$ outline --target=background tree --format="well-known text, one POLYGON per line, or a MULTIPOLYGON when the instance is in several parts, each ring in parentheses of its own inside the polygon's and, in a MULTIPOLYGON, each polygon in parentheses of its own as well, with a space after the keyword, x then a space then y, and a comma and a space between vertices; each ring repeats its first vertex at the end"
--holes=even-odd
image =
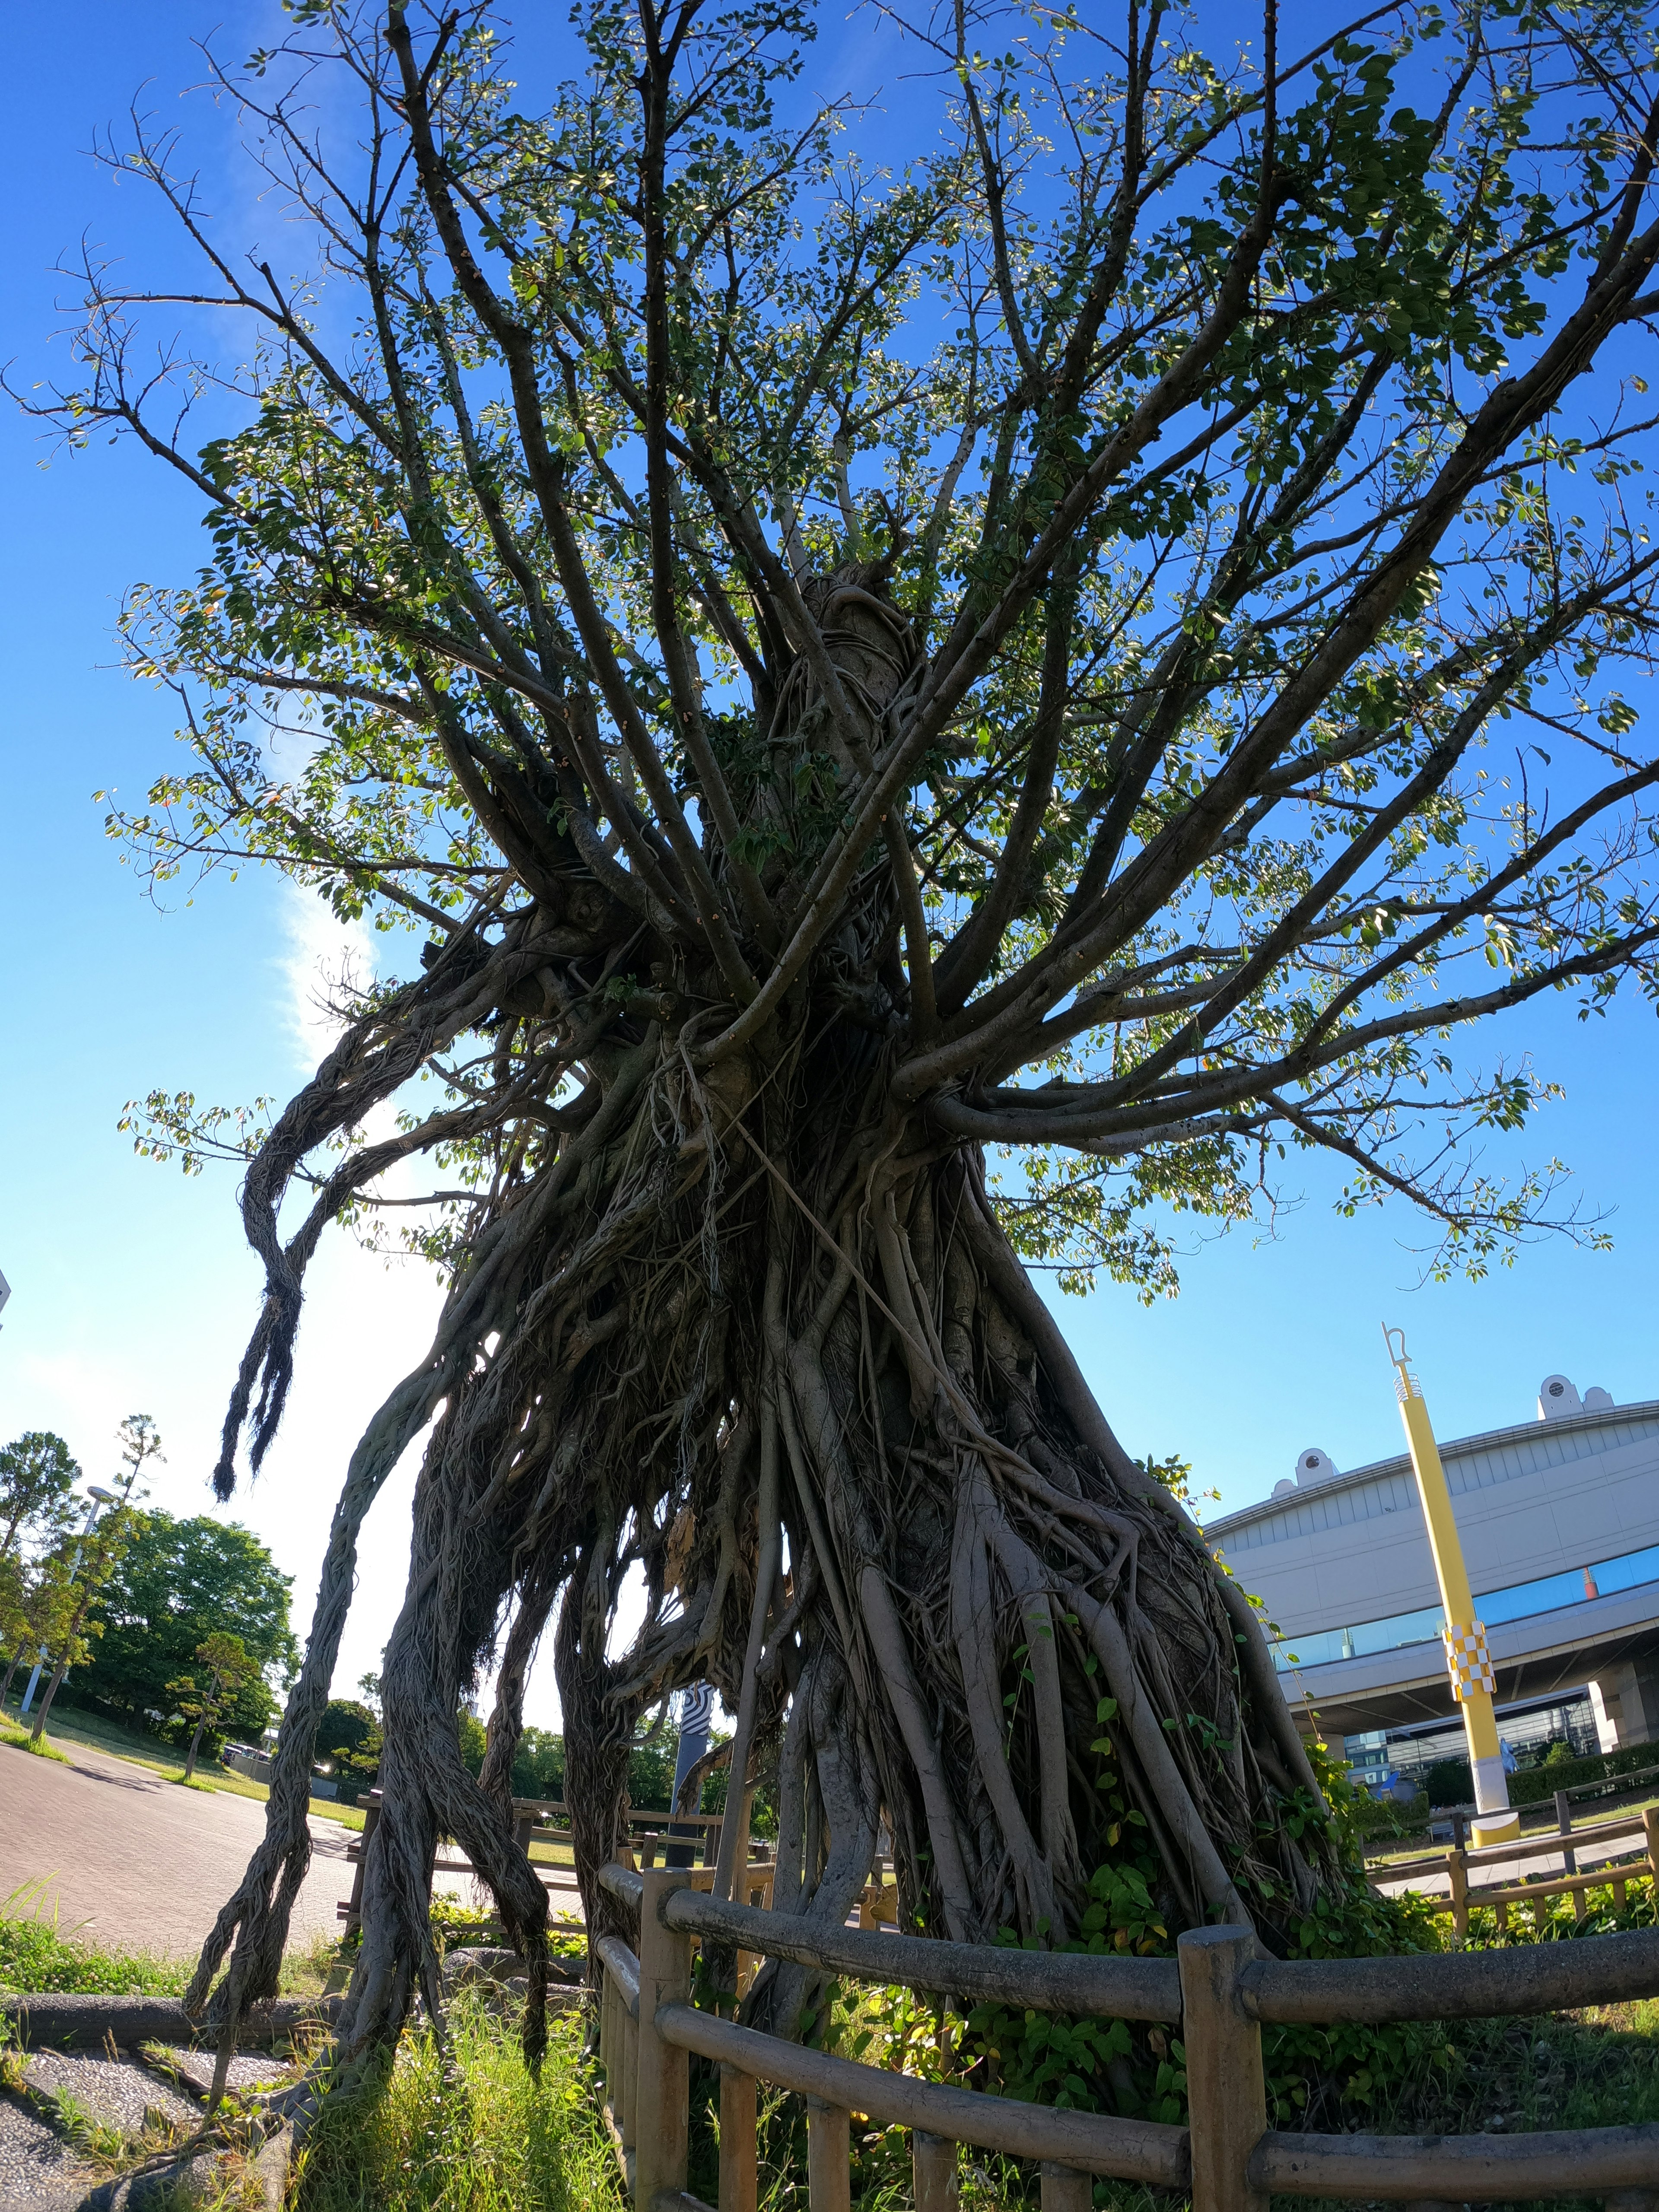
POLYGON ((340 1797, 349 1804, 374 1786, 382 1743, 380 1721, 367 1705, 352 1700, 330 1699, 317 1732, 317 1756, 329 1765, 337 1782, 340 1797))
POLYGON ((244 1686, 260 1676, 260 1662, 246 1649, 240 1638, 226 1631, 215 1631, 196 1649, 197 1671, 171 1681, 167 1686, 183 1718, 192 1724, 183 1778, 187 1784, 193 1778, 197 1760, 205 1736, 215 1754, 224 1738, 224 1725, 244 1686))
POLYGON ((54 1580, 43 1599, 56 1620, 58 1609, 67 1610, 67 1624, 44 1646, 55 1655, 55 1665, 34 1714, 32 1741, 41 1741, 49 1712, 70 1668, 84 1664, 105 1630, 100 1610, 105 1589, 145 1518, 133 1499, 148 1494, 138 1484, 147 1465, 162 1456, 159 1434, 150 1416, 135 1413, 124 1419, 116 1433, 124 1468, 117 1501, 105 1508, 92 1528, 75 1536, 54 1558, 54 1580))
MULTIPOLYGON (((404 1608, 384 1656, 383 1815, 365 1862, 363 1943, 340 2028, 348 2048, 394 2034, 418 1979, 439 1996, 423 1902, 435 1837, 460 1838, 532 1964, 526 2039, 538 2040, 545 1894, 512 1841, 507 1799, 529 1657, 553 1612, 569 1801, 590 1929, 608 1924, 593 1871, 616 1849, 639 1720, 676 1687, 712 1678, 736 1715, 735 1771, 777 1761, 779 1911, 839 1925, 890 1823, 905 1922, 965 1939, 1069 1936, 1103 1868, 1148 1881, 1170 1929, 1224 1913, 1285 1949, 1350 1881, 1252 1611, 1165 1486, 1121 1449, 1018 1256, 1156 1288, 1169 1269, 1158 1207, 1246 1218, 1288 1154, 1340 1162, 1350 1207, 1401 1193, 1439 1224, 1443 1263, 1481 1266, 1555 1211, 1547 1169, 1504 1190, 1479 1164, 1483 1133, 1522 1128, 1545 1087, 1525 1063, 1471 1064, 1468 1025, 1562 991, 1593 1014, 1624 977, 1655 982, 1654 755, 1618 684, 1654 635, 1644 362, 1656 304, 1656 80, 1646 11, 1595 0, 1565 18, 1501 0, 1321 19, 1310 51, 1283 53, 1272 7, 1247 48, 1137 0, 1108 29, 969 7, 882 30, 905 101, 869 162, 848 117, 805 94, 802 0, 650 0, 585 11, 580 74, 542 93, 509 84, 483 12, 384 9, 299 8, 292 38, 215 84, 231 100, 315 267, 232 261, 167 142, 110 155, 170 202, 198 266, 146 290, 89 265, 75 388, 35 404, 74 442, 131 431, 205 501, 210 552, 195 582, 137 591, 125 617, 136 669, 184 693, 190 757, 125 828, 161 874, 258 856, 382 927, 423 927, 419 972, 362 994, 313 1081, 269 1125, 160 1097, 130 1117, 142 1149, 235 1158, 267 1292, 226 1422, 222 1495, 246 1422, 257 1467, 283 1413, 307 1264, 330 1220, 371 1220, 381 1173, 430 1155, 435 1211, 410 1239, 450 1273, 440 1327, 350 1458, 257 1856, 206 1946, 188 2002, 229 2010, 274 1988, 362 1515, 428 1419, 404 1608), (198 311, 246 323, 234 370, 143 325, 198 311), (451 1717, 492 1651, 501 1686, 477 1781, 451 1717)), ((794 1969, 758 1980, 750 2006, 787 2025, 799 2010, 794 1969)))
POLYGON ((516 1749, 511 1772, 511 1791, 514 1797, 547 1799, 562 1802, 565 1776, 564 1745, 562 1735, 532 1725, 523 1727, 516 1749))
POLYGON ((101 1601, 105 1631, 93 1660, 74 1685, 77 1698, 145 1726, 147 1716, 172 1711, 169 1686, 173 1677, 190 1671, 201 1643, 220 1630, 236 1633, 258 1663, 253 1674, 243 1679, 224 1718, 227 1733, 256 1743, 278 1709, 273 1689, 285 1690, 297 1669, 299 1655, 289 1614, 292 1578, 278 1572, 268 1547, 246 1527, 205 1516, 180 1518, 158 1510, 149 1513, 112 1573, 101 1601))
POLYGON ((70 1526, 74 1518, 73 1492, 82 1474, 64 1439, 51 1431, 29 1431, 0 1449, 0 1562, 53 1541, 70 1526))
POLYGON ((64 1644, 80 1599, 75 1577, 78 1550, 76 1539, 66 1536, 45 1553, 17 1567, 15 1574, 0 1573, 0 1620, 3 1620, 10 1656, 0 1688, 0 1709, 9 1696, 18 1673, 64 1644))
POLYGON ((82 1474, 64 1440, 52 1432, 31 1431, 0 1449, 0 1651, 7 1661, 3 1679, 0 1679, 0 1708, 3 1706, 19 1664, 27 1651, 39 1649, 40 1638, 30 1643, 32 1620, 43 1610, 42 1562, 64 1538, 74 1520, 72 1493, 82 1474), (38 1588, 42 1603, 31 1598, 38 1588))

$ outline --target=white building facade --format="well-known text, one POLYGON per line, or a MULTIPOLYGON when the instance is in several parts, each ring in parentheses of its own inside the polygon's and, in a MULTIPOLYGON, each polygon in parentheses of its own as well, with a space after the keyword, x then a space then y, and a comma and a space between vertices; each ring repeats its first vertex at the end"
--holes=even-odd
MULTIPOLYGON (((1659 1740, 1659 1401, 1619 1407, 1602 1389, 1580 1392, 1559 1373, 1544 1378, 1532 1420, 1440 1446, 1471 1582, 1498 1674, 1499 1711, 1516 1717, 1505 1733, 1520 1738, 1528 1709, 1544 1729, 1601 1749, 1659 1740)), ((1206 1534, 1245 1589, 1261 1598, 1279 1634, 1274 1654, 1291 1705, 1363 1770, 1408 1739, 1441 1737, 1455 1718, 1443 1659, 1439 1595, 1415 1481, 1406 1455, 1343 1474, 1322 1449, 1308 1447, 1268 1500, 1210 1524, 1206 1534)))

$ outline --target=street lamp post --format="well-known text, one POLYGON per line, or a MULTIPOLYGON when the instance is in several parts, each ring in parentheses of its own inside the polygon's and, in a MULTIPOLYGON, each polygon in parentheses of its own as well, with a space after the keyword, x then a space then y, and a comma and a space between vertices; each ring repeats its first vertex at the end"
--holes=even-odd
MULTIPOLYGON (((92 1503, 86 1522, 77 1538, 75 1561, 71 1568, 71 1585, 77 1568, 80 1547, 93 1530, 103 1505, 118 1503, 117 1493, 100 1486, 88 1486, 88 1494, 92 1503)), ((49 1655, 47 1646, 44 1644, 40 1646, 19 1711, 20 1719, 29 1713, 40 1676, 49 1655)))
POLYGON ((1443 1601, 1445 1648, 1452 1695, 1462 1711, 1478 1810, 1471 1832, 1476 1845, 1511 1841, 1520 1835, 1518 1815, 1510 1808, 1493 1703, 1496 1683, 1482 1623, 1477 1619, 1449 1489, 1421 1389, 1408 1365, 1403 1330, 1383 1329, 1395 1374, 1395 1386, 1443 1601))

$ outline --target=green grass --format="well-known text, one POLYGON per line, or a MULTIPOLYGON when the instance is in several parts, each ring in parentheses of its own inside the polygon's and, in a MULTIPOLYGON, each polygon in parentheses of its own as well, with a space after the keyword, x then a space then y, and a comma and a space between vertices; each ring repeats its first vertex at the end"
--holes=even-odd
POLYGON ((46 1907, 46 1881, 27 1883, 0 1901, 0 1990, 9 1994, 90 1992, 109 1995, 180 1996, 189 1978, 190 1963, 146 1951, 111 1951, 76 1940, 76 1930, 60 1931, 56 1912, 46 1907))
MULTIPOLYGON (((518 2046, 516 2020, 493 2014, 481 1997, 461 1992, 450 2005, 447 2051, 422 2027, 405 2032, 393 2061, 378 2063, 356 2081, 328 2091, 297 2174, 289 2212, 626 2212, 614 2155, 598 2118, 593 2069, 582 2052, 583 2014, 555 2014, 540 2082, 531 2080, 518 2046)), ((1380 2132, 1467 2134, 1497 2124, 1506 2134, 1659 2121, 1659 2001, 1551 2017, 1459 2023, 1443 2034, 1432 2064, 1370 2099, 1358 2124, 1380 2132)), ((40 1885, 0 1904, 0 1987, 13 1990, 95 1989, 115 1993, 178 1994, 187 1963, 93 1948, 27 1910, 40 1885)), ((805 2197, 805 2133, 800 2100, 770 2091, 762 2094, 761 2212, 797 2212, 805 2197)), ((859 2212, 902 2212, 910 2203, 908 2137, 901 2130, 854 2130, 854 2196, 859 2212)), ((967 2148, 959 2160, 963 2212, 1036 2212, 1036 2172, 967 2148)), ((1127 2184, 1100 2184, 1096 2197, 1107 2212, 1178 2212, 1176 2203, 1127 2184)), ((712 2201, 716 2186, 712 2133, 706 2116, 693 2124, 694 2185, 712 2201)), ((290 1964, 286 1987, 318 1987, 333 1951, 327 1938, 290 1964)), ((1592 2199, 1559 2198, 1536 2212, 1595 2212, 1592 2199)), ((1289 2199, 1275 2200, 1273 2212, 1292 2212, 1289 2199)), ((1336 2212, 1302 2200, 1303 2212, 1336 2212)))
POLYGON ((18 1733, 7 1727, 3 1734, 0 1734, 0 1744, 58 1763, 70 1764, 65 1754, 55 1747, 44 1735, 39 1740, 26 1733, 18 1733))
POLYGON ((374 2212, 392 2205, 403 2212, 626 2212, 618 2168, 598 2117, 587 2063, 580 2054, 584 2022, 580 2014, 555 2015, 540 2082, 532 2081, 519 2051, 515 2023, 494 2016, 482 2002, 461 1995, 449 2008, 449 2049, 442 2052, 427 2030, 406 2032, 392 2065, 377 2065, 357 2087, 328 2093, 300 2163, 292 2212, 374 2212))
MULTIPOLYGON (((195 1956, 178 1957, 143 1950, 111 1949, 82 1939, 79 1927, 61 1928, 56 1907, 47 1902, 49 1876, 25 1883, 0 1901, 0 1994, 88 1993, 122 1996, 180 1996, 194 1968, 195 1956)), ((337 1939, 321 1933, 285 1956, 280 1979, 282 1994, 303 1996, 320 1994, 337 1953, 337 1939)))
MULTIPOLYGON (((1650 2002, 1550 2017, 1462 2021, 1449 2031, 1446 2062, 1405 2097, 1381 2103, 1365 2124, 1378 2132, 1394 2134, 1468 2134, 1487 2128, 1510 2136, 1540 2130, 1595 2128, 1659 2121, 1659 2004, 1650 2002)), ((1524 2212, 1600 2212, 1601 2197, 1528 2200, 1524 2212)), ((1352 2212, 1328 2200, 1273 2198, 1274 2212, 1352 2212)), ((1121 2206, 1113 2198, 1114 2212, 1131 2212, 1127 2197, 1121 2206)), ((1489 2212, 1508 2212, 1494 2203, 1489 2212)))
MULTIPOLYGON (((1611 1796, 1604 1800, 1581 1801, 1573 1807, 1573 1820, 1581 1825, 1633 1815, 1659 1803, 1659 1791, 1637 1791, 1624 1796, 1611 1796)), ((1425 1829, 1410 1836, 1391 1840, 1387 1851, 1367 1846, 1365 1863, 1369 1873, 1376 1873, 1399 1863, 1443 1853, 1448 1847, 1444 1842, 1431 1842, 1425 1829)), ((1522 1842, 1530 1842, 1554 1832, 1553 1808, 1531 1806, 1521 1808, 1522 1842)))

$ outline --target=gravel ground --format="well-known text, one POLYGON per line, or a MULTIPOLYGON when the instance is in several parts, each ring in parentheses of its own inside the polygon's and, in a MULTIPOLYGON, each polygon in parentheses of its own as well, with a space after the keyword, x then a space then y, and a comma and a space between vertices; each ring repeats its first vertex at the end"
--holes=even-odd
MULTIPOLYGON (((279 2085, 293 2078, 295 2069, 268 2052, 233 2057, 228 2077, 228 2089, 240 2094, 252 2089, 279 2085)), ((204 2100, 210 2087, 216 2059, 212 2051, 173 2048, 167 2053, 173 2068, 181 2081, 204 2100)))
POLYGON ((136 2061, 41 2050, 29 2059, 25 2073, 31 2088, 43 2096, 66 2090, 94 2117, 134 2134, 143 2126, 147 2112, 157 2111, 170 2121, 190 2128, 197 2123, 200 2111, 195 2102, 136 2061))
MULTIPOLYGON (((167 2064, 147 2065, 132 2054, 109 2056, 40 2051, 29 2057, 25 2077, 38 2098, 68 2090, 91 2115, 133 2136, 143 2129, 149 2117, 159 2115, 185 2132, 195 2128, 213 2071, 212 2053, 173 2048, 166 2053, 167 2064)), ((0 2212, 74 2212, 111 2180, 107 2169, 94 2169, 58 2127, 25 2097, 0 2094, 0 2212)), ((291 2078, 292 2069, 266 2052, 233 2058, 228 2083, 233 2090, 244 2091, 291 2078)))
POLYGON ((0 2212, 52 2212, 78 2204, 85 2191, 85 2182, 76 2179, 60 2139, 14 2098, 0 2095, 0 2212))

